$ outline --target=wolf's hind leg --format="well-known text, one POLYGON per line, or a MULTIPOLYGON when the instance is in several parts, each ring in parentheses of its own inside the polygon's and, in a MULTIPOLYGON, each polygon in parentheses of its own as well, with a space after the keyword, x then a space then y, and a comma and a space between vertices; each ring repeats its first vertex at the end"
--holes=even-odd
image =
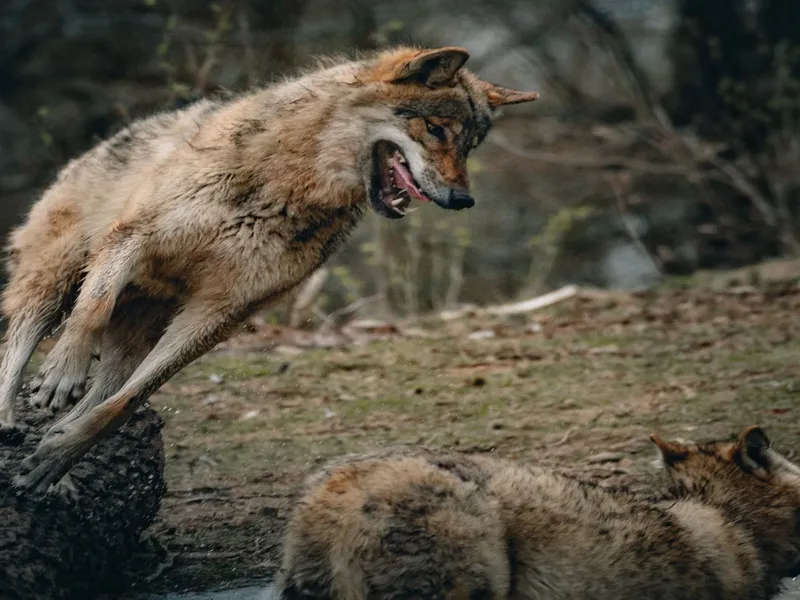
POLYGON ((127 282, 139 256, 143 242, 133 233, 122 233, 119 228, 112 231, 106 238, 104 246, 90 264, 88 272, 64 331, 42 366, 37 383, 38 390, 31 402, 37 406, 49 406, 55 410, 63 408, 70 398, 78 399, 83 396, 85 383, 93 352, 100 341, 112 315, 117 298, 127 282))
POLYGON ((141 297, 127 301, 121 301, 115 310, 108 327, 104 333, 100 351, 100 359, 93 375, 92 385, 82 400, 49 430, 58 431, 60 427, 85 415, 120 389, 156 344, 174 311, 174 303, 145 297, 141 297))

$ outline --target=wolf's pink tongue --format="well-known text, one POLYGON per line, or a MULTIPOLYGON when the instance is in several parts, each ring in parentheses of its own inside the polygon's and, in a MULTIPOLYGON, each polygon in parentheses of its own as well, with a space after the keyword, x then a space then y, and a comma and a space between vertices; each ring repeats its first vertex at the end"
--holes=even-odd
POLYGON ((404 189, 412 196, 417 199, 424 202, 430 202, 430 199, 416 187, 412 176, 408 169, 401 163, 397 154, 394 154, 393 158, 394 178, 395 185, 404 189))

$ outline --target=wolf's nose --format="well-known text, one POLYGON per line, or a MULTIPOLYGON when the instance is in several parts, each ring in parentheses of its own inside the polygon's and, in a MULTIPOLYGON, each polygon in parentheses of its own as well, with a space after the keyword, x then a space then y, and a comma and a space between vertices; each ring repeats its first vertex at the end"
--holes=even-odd
POLYGON ((451 189, 449 197, 449 208, 457 210, 460 210, 474 206, 475 202, 474 198, 468 193, 461 190, 451 189))

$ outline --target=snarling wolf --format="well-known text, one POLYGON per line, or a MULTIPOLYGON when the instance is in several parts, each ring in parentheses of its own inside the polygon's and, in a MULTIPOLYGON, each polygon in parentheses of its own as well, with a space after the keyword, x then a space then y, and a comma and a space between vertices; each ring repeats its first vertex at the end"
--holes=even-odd
POLYGON ((39 341, 68 313, 63 332, 34 380, 34 404, 59 409, 78 398, 79 404, 51 428, 33 455, 24 460, 18 486, 44 490, 57 481, 99 439, 113 431, 166 380, 226 337, 235 325, 259 307, 272 304, 303 282, 337 247, 369 206, 388 219, 404 218, 413 203, 430 202, 455 211, 473 206, 466 169, 466 157, 485 137, 499 106, 536 100, 537 95, 490 85, 463 68, 469 53, 459 47, 425 50, 403 47, 381 52, 364 59, 329 65, 291 80, 225 101, 203 100, 185 109, 140 120, 67 165, 9 240, 9 283, 3 295, 2 310, 9 322, 7 351, 0 367, 0 427, 8 440, 16 435, 13 406, 25 367, 39 341), (100 353, 90 390, 85 389, 93 353, 100 353))
POLYGON ((285 600, 465 600, 518 599, 645 600, 766 599, 778 592, 782 578, 800 573, 800 469, 771 449, 764 431, 750 426, 734 440, 697 443, 666 441, 653 434, 666 475, 662 490, 652 497, 600 486, 552 470, 521 465, 489 457, 439 453, 415 449, 349 458, 335 463, 312 478, 287 527, 282 567, 276 583, 276 595, 285 600))

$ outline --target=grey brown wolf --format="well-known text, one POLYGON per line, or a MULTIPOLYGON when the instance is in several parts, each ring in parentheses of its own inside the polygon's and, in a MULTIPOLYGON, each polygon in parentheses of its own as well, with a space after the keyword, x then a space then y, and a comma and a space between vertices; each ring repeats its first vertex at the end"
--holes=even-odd
POLYGON ((204 100, 185 109, 140 120, 67 165, 9 240, 8 281, 1 308, 9 322, 7 351, 0 368, 0 422, 6 438, 16 436, 13 405, 25 367, 39 341, 68 313, 63 332, 35 379, 34 404, 60 409, 71 399, 83 400, 51 428, 33 455, 24 460, 18 485, 43 490, 59 480, 94 443, 120 426, 163 382, 225 338, 234 326, 257 308, 274 303, 310 276, 336 248, 369 206, 389 219, 403 218, 413 201, 430 201, 448 210, 472 207, 466 168, 467 154, 484 140, 498 106, 536 100, 537 94, 510 90, 482 81, 463 67, 469 53, 459 48, 419 49, 404 47, 380 52, 368 58, 331 65, 284 82, 226 101, 204 100), (86 392, 87 375, 94 352, 100 353, 91 388, 86 392))
POLYGON ((687 443, 652 437, 667 472, 661 493, 648 498, 620 489, 609 489, 548 469, 521 465, 489 457, 439 453, 413 449, 351 458, 335 463, 310 480, 309 489, 296 507, 285 536, 284 556, 275 591, 283 600, 386 600, 593 599, 597 600, 674 599, 766 599, 778 592, 782 578, 800 573, 800 469, 773 450, 763 430, 750 426, 733 441, 687 443))

